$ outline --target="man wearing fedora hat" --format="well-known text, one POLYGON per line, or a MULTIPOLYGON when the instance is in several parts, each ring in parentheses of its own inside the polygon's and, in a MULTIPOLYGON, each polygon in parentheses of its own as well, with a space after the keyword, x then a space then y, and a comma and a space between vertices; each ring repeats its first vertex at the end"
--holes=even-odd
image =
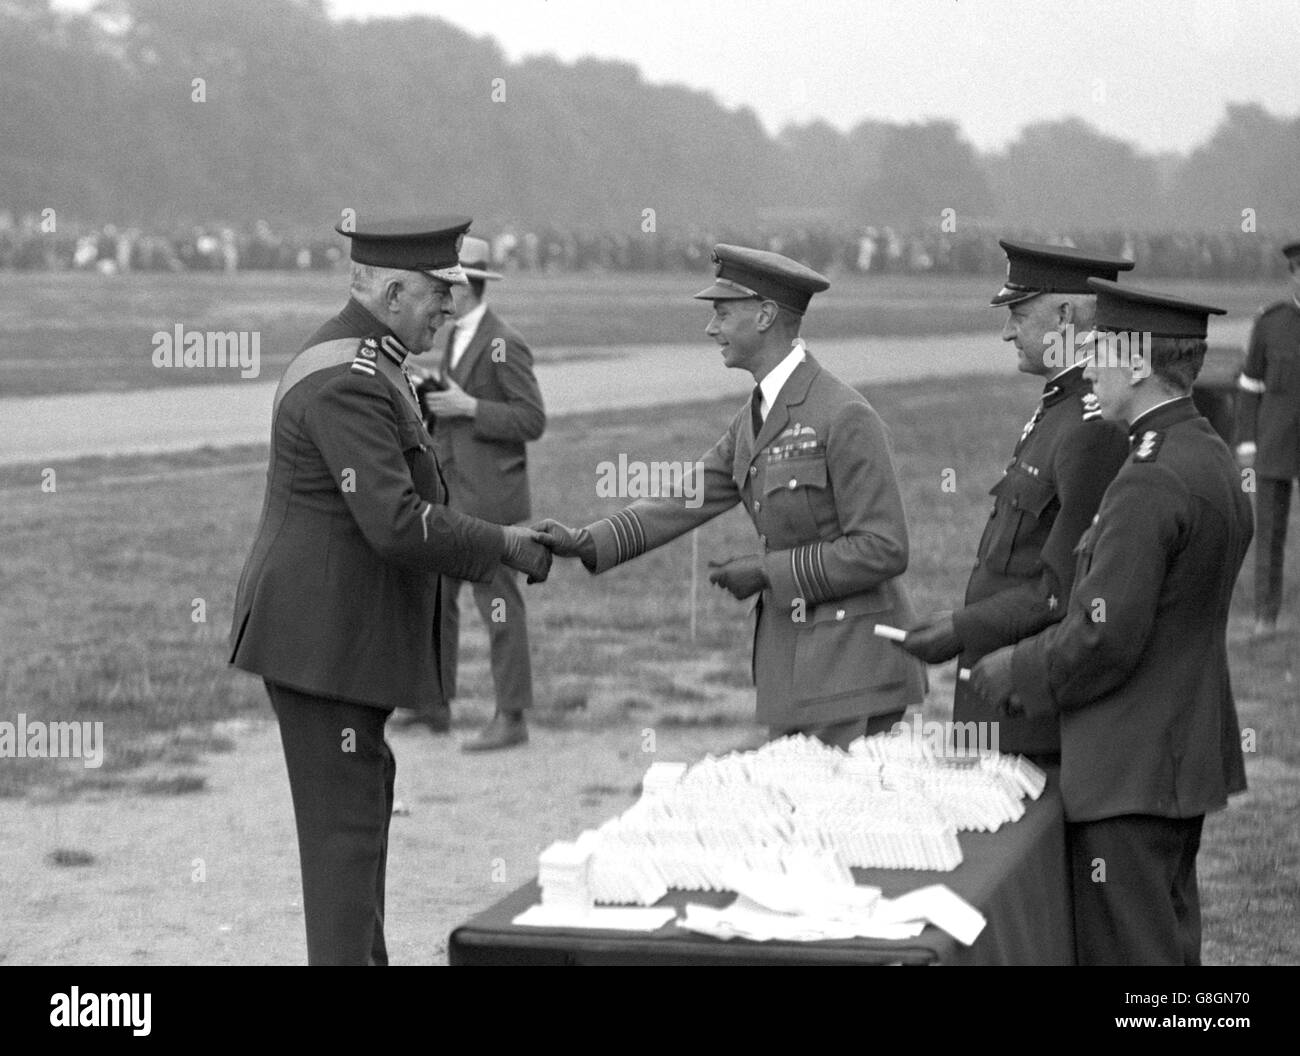
MULTIPOLYGON (((469 284, 453 290, 457 313, 438 370, 421 389, 424 412, 447 484, 452 508, 499 525, 517 524, 531 516, 526 444, 541 437, 546 423, 543 401, 534 373, 532 353, 521 335, 486 305, 486 284, 503 276, 489 269, 489 243, 466 235, 458 258, 469 284)), ((500 565, 490 580, 473 583, 474 600, 488 631, 496 708, 489 726, 461 746, 467 752, 502 749, 528 741, 525 713, 532 704, 531 662, 524 601, 515 573, 500 565)), ((453 697, 456 691, 460 579, 446 579, 444 586, 449 649, 445 657, 453 697)))

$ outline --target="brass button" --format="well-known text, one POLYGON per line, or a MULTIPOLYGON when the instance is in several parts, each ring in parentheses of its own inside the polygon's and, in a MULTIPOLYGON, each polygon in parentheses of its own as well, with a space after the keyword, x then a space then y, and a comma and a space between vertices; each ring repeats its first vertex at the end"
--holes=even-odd
POLYGON ((755 500, 753 508, 755 513, 759 512, 761 505, 760 501, 755 500))
POLYGON ((846 615, 846 611, 843 609, 837 609, 835 616, 836 621, 842 621, 846 615))
POLYGON ((756 476, 757 472, 756 466, 751 466, 749 470, 749 475, 752 477, 756 476))
POLYGON ((797 487, 797 479, 791 478, 788 484, 788 488, 792 490, 797 487))

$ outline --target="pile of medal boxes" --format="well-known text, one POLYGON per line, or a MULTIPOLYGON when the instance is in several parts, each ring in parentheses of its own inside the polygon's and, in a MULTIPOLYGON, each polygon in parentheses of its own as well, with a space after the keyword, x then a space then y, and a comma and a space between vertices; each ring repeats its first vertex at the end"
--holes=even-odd
POLYGON ((573 841, 553 843, 538 858, 543 904, 579 908, 597 903, 651 905, 671 888, 696 891, 727 890, 737 870, 791 875, 852 884, 851 867, 950 871, 962 862, 958 831, 992 831, 1023 816, 1025 797, 1036 799, 1044 789, 1045 775, 1022 757, 985 753, 956 759, 939 756, 913 738, 879 735, 856 741, 847 752, 799 736, 774 741, 757 750, 707 758, 696 764, 654 763, 646 773, 641 798, 624 813, 573 841))

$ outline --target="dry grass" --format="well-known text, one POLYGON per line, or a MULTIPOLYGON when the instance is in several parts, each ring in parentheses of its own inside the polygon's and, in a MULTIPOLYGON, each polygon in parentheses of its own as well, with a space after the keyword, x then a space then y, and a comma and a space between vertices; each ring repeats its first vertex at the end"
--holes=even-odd
MULTIPOLYGON (((92 460, 60 466, 58 493, 42 494, 22 468, 0 476, 0 526, 7 541, 0 564, 7 599, 0 620, 5 716, 104 721, 107 758, 100 770, 11 759, 0 766, 0 793, 60 798, 92 787, 178 796, 198 790, 194 760, 230 745, 207 734, 213 721, 267 708, 259 682, 225 667, 225 641, 234 589, 260 506, 265 452, 252 448, 169 457, 92 460), (196 597, 206 603, 206 623, 191 619, 196 597)), ((684 539, 599 578, 560 563, 547 586, 529 589, 540 726, 573 733, 694 725, 733 729, 737 742, 753 735, 747 669, 749 647, 741 607, 700 579, 696 641, 689 636, 691 543, 684 539)), ((1258 749, 1248 760, 1251 791, 1208 822, 1199 863, 1205 910, 1205 958, 1209 963, 1294 963, 1300 959, 1300 929, 1293 909, 1300 899, 1300 837, 1294 823, 1300 791, 1300 739, 1296 733, 1297 635, 1249 643, 1251 584, 1247 575, 1238 587, 1230 630, 1233 671, 1243 726, 1256 730, 1258 749)), ((950 606, 960 598, 992 484, 1033 398, 1032 382, 963 378, 937 392, 933 383, 896 385, 867 393, 892 430, 912 533, 911 589, 921 611, 950 606), (941 490, 942 471, 956 470, 956 493, 941 490)), ((650 460, 689 441, 703 451, 731 417, 731 405, 710 403, 558 420, 532 452, 535 512, 582 524, 615 506, 595 495, 595 465, 620 453, 650 460)), ((484 715, 490 691, 484 635, 471 615, 462 660, 463 725, 484 715)), ((753 550, 753 529, 735 510, 699 531, 700 560, 753 550)), ((1287 611, 1300 612, 1300 532, 1290 542, 1287 611)), ((622 797, 625 789, 590 787, 586 798, 622 797)))

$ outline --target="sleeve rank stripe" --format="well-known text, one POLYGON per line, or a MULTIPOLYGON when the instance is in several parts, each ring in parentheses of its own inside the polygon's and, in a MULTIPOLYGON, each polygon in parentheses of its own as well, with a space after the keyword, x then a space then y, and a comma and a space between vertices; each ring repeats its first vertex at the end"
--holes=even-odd
POLYGON ((351 367, 352 371, 366 374, 373 377, 377 374, 372 363, 366 360, 358 358, 353 361, 351 367))
POLYGON ((638 557, 645 550, 646 542, 643 529, 635 515, 624 509, 608 518, 615 535, 617 564, 638 557))

